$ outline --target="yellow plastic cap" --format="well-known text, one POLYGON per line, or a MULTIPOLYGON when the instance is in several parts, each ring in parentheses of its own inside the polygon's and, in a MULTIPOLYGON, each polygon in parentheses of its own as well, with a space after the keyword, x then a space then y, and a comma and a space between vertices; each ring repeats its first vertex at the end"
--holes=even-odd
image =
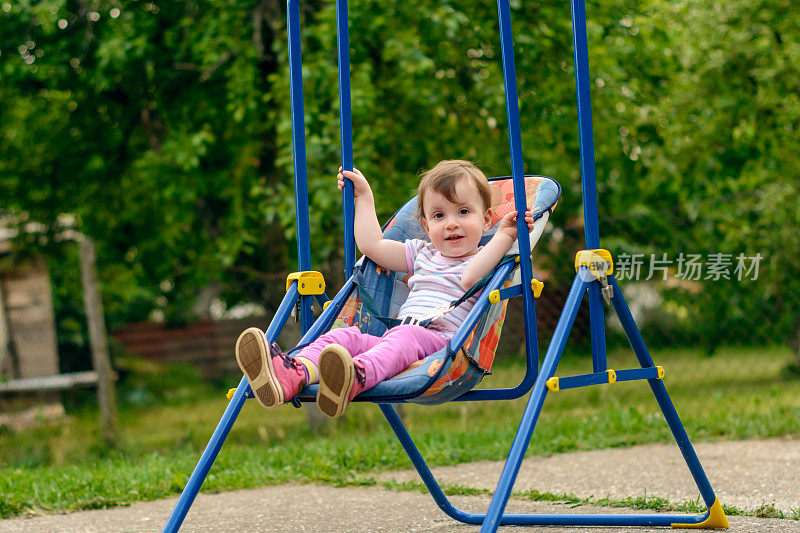
POLYGON ((494 290, 489 293, 488 299, 491 304, 496 304, 500 302, 501 300, 499 290, 494 290))
POLYGON ((534 298, 539 298, 541 295, 545 284, 541 281, 536 279, 532 279, 531 284, 532 289, 534 298))
POLYGON ((286 286, 287 293, 293 281, 297 281, 298 293, 302 295, 320 295, 324 293, 325 289, 325 282, 322 273, 315 271, 302 271, 292 273, 287 276, 286 286))
POLYGON ((613 272, 613 259, 611 254, 608 250, 602 249, 593 249, 591 250, 584 250, 577 252, 575 259, 575 269, 577 273, 581 266, 588 267, 593 276, 598 277, 602 272, 610 276, 613 272))
POLYGON ((670 525, 674 528, 703 529, 725 529, 729 528, 729 522, 717 497, 714 503, 709 509, 709 514, 705 521, 695 524, 673 523, 670 525))

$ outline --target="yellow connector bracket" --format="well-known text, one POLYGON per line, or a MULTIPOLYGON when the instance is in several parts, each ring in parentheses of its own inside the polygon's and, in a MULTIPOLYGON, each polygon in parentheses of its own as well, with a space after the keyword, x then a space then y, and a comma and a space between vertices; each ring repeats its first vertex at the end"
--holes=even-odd
POLYGON ((670 527, 677 528, 700 529, 725 529, 729 528, 729 522, 720 503, 718 497, 709 509, 709 516, 702 522, 695 524, 672 523, 670 527))
POLYGON ((615 383, 617 380, 616 372, 613 370, 609 369, 605 372, 607 372, 608 378, 608 383, 611 384, 615 383))
POLYGON ((501 301, 500 292, 499 290, 495 289, 489 293, 488 299, 491 304, 496 304, 500 302, 501 301))
POLYGON ((227 392, 226 397, 229 400, 227 401, 231 401, 237 389, 236 388, 232 388, 227 392))
POLYGON ((534 298, 538 298, 541 296, 544 286, 543 282, 534 278, 531 282, 531 287, 533 292, 534 298))
POLYGON ((657 379, 663 379, 664 375, 665 375, 665 371, 663 366, 656 366, 657 372, 657 379))
POLYGON ((546 386, 551 392, 559 391, 559 378, 554 376, 546 380, 546 386))
POLYGON ((325 289, 325 282, 322 273, 317 271, 303 271, 291 273, 287 277, 286 286, 287 293, 293 281, 297 281, 298 285, 298 291, 300 295, 320 295, 324 293, 325 289))
POLYGON ((609 275, 613 274, 613 259, 611 254, 608 250, 602 249, 581 250, 576 254, 575 261, 575 269, 577 273, 581 266, 587 267, 595 278, 600 278, 601 274, 609 275))

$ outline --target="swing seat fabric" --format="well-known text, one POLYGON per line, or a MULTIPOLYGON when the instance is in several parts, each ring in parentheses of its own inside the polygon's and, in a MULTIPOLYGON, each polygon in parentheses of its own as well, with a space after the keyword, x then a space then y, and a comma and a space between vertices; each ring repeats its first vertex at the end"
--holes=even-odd
MULTIPOLYGON (((434 405, 453 400, 476 386, 491 369, 506 313, 507 299, 488 307, 462 345, 457 348, 450 343, 444 348, 411 365, 407 370, 356 396, 356 401, 391 402, 404 401, 426 405, 434 405)), ((365 292, 373 299, 379 317, 395 317, 409 292, 407 281, 412 274, 392 271, 381 267, 363 256, 356 267, 357 290, 353 289, 332 327, 358 326, 362 332, 378 336, 386 332, 386 325, 369 312, 358 292, 365 292)), ((555 180, 542 176, 525 176, 527 204, 532 208, 535 222, 551 213, 561 195, 561 188, 555 180)), ((427 239, 426 232, 415 215, 417 204, 416 196, 399 209, 384 227, 384 236, 401 242, 410 239, 427 239)), ((492 228, 481 238, 481 245, 486 244, 496 231, 499 220, 507 213, 515 209, 514 203, 513 180, 509 177, 491 178, 492 200, 492 228)), ((316 396, 319 385, 310 385, 297 396, 300 401, 312 401, 316 396)), ((519 282, 519 270, 514 268, 504 281, 505 288, 519 282)), ((300 352, 299 348, 290 352, 295 355, 300 352)))

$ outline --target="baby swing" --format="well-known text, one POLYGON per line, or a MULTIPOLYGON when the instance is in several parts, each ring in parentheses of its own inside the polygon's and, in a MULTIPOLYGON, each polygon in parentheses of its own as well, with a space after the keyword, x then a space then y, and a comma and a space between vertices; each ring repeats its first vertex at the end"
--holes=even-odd
MULTIPOLYGON (((437 504, 449 516, 467 524, 482 524, 482 531, 496 531, 500 525, 548 525, 665 526, 695 528, 726 528, 729 524, 663 384, 664 368, 654 365, 613 274, 613 259, 608 251, 600 249, 590 103, 585 7, 583 0, 572 0, 572 15, 586 244, 588 248, 575 255, 576 276, 543 361, 539 367, 534 299, 541 294, 542 284, 533 277, 531 251, 539 239, 562 191, 556 181, 544 176, 524 176, 510 18, 509 0, 498 0, 498 7, 512 174, 492 179, 494 223, 508 210, 523 212, 529 204, 535 215, 534 231, 483 280, 477 302, 449 345, 406 371, 359 395, 355 400, 377 403, 437 504), (506 514, 505 508, 547 393, 572 388, 646 378, 684 457, 708 510, 700 515, 625 514, 506 514), (448 401, 508 400, 520 397, 532 391, 487 513, 468 513, 455 508, 443 493, 391 403, 403 402, 433 405, 448 401), (508 298, 522 296, 523 304, 527 371, 520 384, 513 388, 471 390, 490 369, 504 317, 508 298), (554 373, 585 292, 589 294, 593 373, 558 378, 554 373), (641 367, 617 371, 607 369, 603 299, 616 311, 641 367)), ((362 330, 380 334, 386 327, 376 316, 393 317, 408 291, 401 274, 384 270, 365 258, 355 263, 353 184, 346 180, 344 191, 345 268, 349 278, 331 301, 325 295, 325 282, 320 273, 310 270, 310 240, 300 45, 299 0, 287 0, 299 272, 288 275, 285 297, 266 331, 267 343, 274 342, 298 302, 303 335, 298 346, 305 345, 335 325, 358 325, 362 330), (317 320, 313 320, 312 301, 325 308, 317 320)), ((246 399, 254 397, 245 377, 229 394, 230 402, 168 520, 163 531, 178 531, 246 399)), ((336 0, 337 18, 342 168, 352 170, 353 164, 347 0, 336 0)), ((384 228, 384 236, 399 240, 425 236, 413 214, 417 199, 412 199, 394 215, 384 228)), ((314 401, 317 385, 312 385, 295 398, 297 402, 314 401)), ((528 234, 523 217, 518 217, 518 235, 528 234)), ((495 229, 483 236, 487 241, 495 229)))

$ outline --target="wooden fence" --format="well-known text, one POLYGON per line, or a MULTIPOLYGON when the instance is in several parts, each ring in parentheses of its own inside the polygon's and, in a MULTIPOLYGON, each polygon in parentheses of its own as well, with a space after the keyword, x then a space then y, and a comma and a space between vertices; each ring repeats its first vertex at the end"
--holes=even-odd
MULTIPOLYGON (((237 337, 245 328, 253 326, 263 328, 269 324, 269 317, 252 317, 243 319, 207 320, 196 322, 180 328, 168 328, 162 324, 148 322, 130 325, 112 335, 128 350, 148 360, 159 363, 183 363, 196 367, 204 378, 212 378, 240 373, 234 358, 234 347, 237 337)), ((550 339, 568 291, 547 291, 537 302, 537 325, 539 340, 545 343, 550 339)), ((511 301, 498 350, 498 357, 517 353, 524 341, 521 299, 516 298, 511 301)), ((278 342, 285 348, 290 347, 299 337, 299 326, 290 319, 278 342)), ((588 330, 588 312, 581 312, 577 317, 571 338, 582 339, 588 330)))
MULTIPOLYGON (((112 336, 123 345, 126 351, 136 354, 149 361, 160 363, 183 363, 196 367, 204 378, 212 378, 240 373, 234 357, 235 342, 242 330, 252 326, 264 328, 268 325, 267 317, 253 317, 244 319, 203 320, 178 328, 169 328, 162 324, 151 322, 132 324, 116 332, 112 336)), ((297 329, 291 321, 287 325, 287 336, 297 329)))

